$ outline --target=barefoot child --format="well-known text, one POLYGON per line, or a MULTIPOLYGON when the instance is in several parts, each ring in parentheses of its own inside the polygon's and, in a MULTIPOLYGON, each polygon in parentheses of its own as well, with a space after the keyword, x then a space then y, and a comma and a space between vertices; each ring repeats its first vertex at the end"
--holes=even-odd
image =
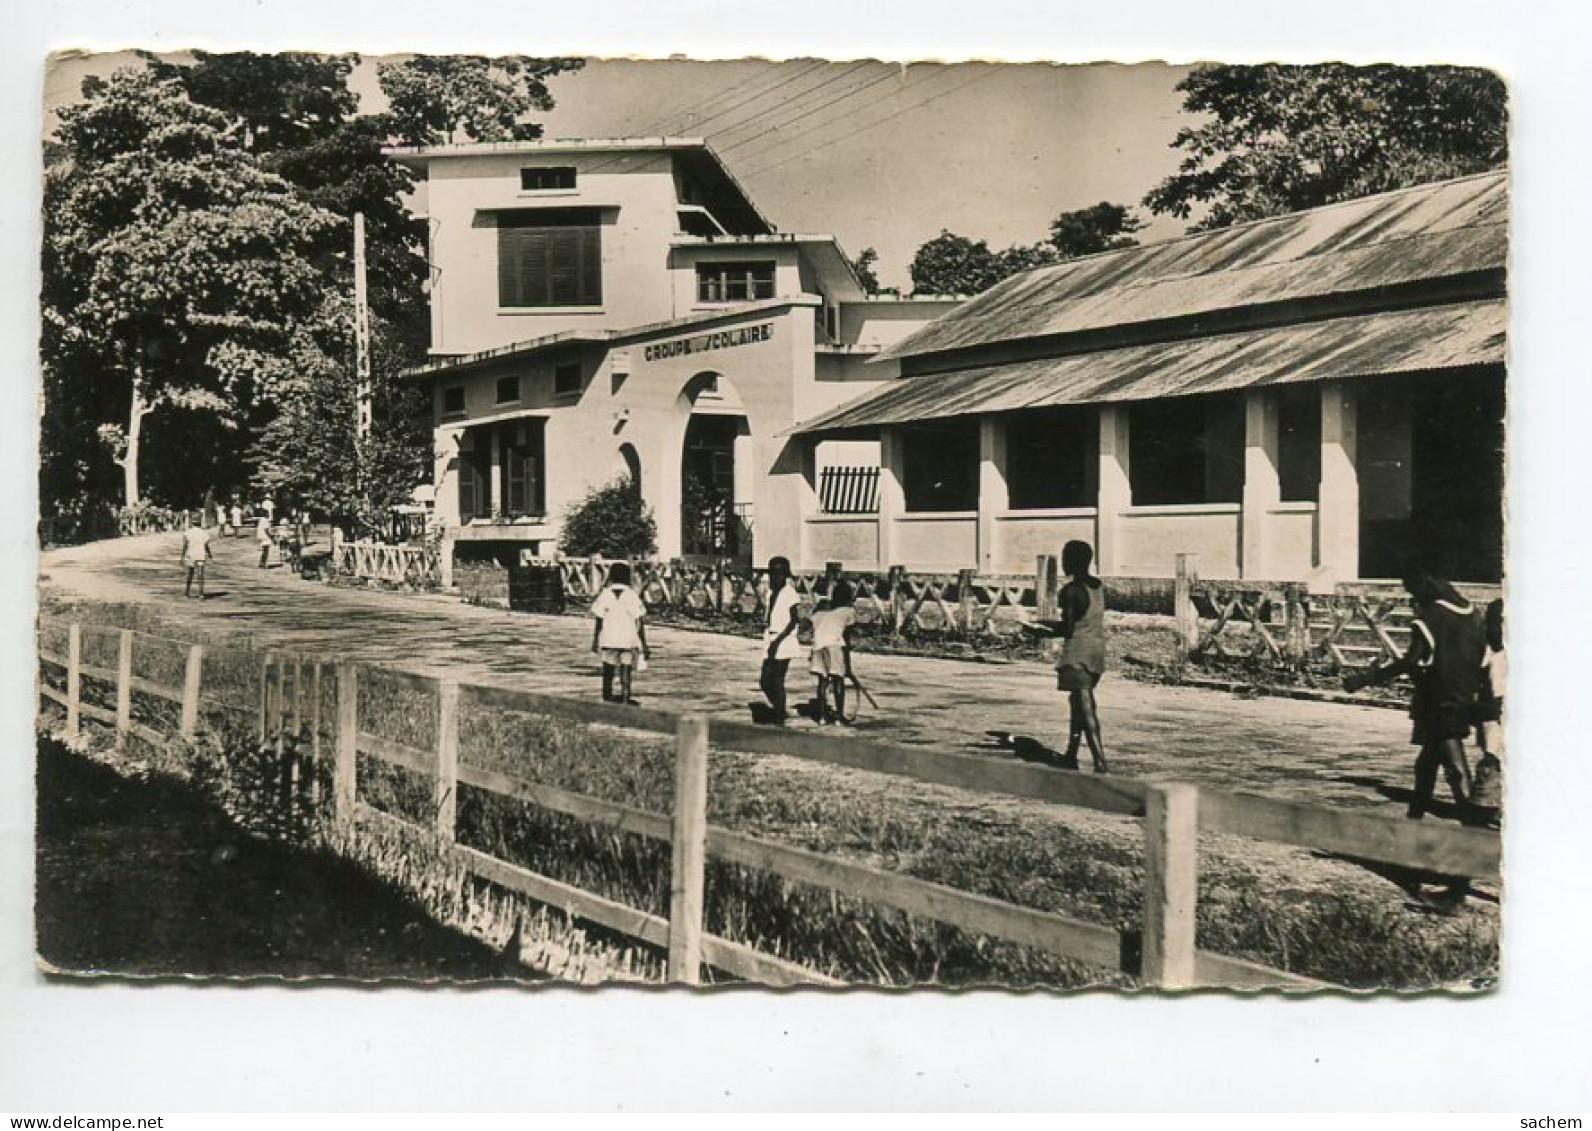
POLYGON ((1412 569, 1403 580, 1414 609, 1408 650, 1399 660, 1344 678, 1345 689, 1352 691, 1408 673, 1414 684, 1409 710, 1413 725, 1411 743, 1419 748, 1414 771, 1414 788, 1407 815, 1411 819, 1423 818, 1433 799, 1439 768, 1444 774, 1462 819, 1470 818, 1471 778, 1463 743, 1470 732, 1477 699, 1477 683, 1486 647, 1486 632, 1480 612, 1448 583, 1412 569))
POLYGON ((591 605, 591 614, 595 619, 592 652, 600 654, 603 664, 603 697, 605 701, 631 703, 633 672, 650 653, 644 630, 645 605, 630 584, 632 571, 627 563, 617 563, 611 567, 607 584, 591 605), (619 677, 619 693, 614 694, 614 682, 616 671, 619 677))
POLYGON ((817 609, 811 618, 813 636, 810 669, 817 681, 815 701, 818 708, 814 720, 820 723, 848 725, 845 714, 846 680, 851 674, 851 639, 855 618, 853 586, 842 580, 836 580, 828 595, 828 602, 817 609))
POLYGON ((199 514, 190 514, 183 536, 181 558, 186 574, 184 597, 191 597, 193 584, 196 573, 198 580, 198 596, 201 601, 205 596, 205 566, 212 556, 209 531, 203 528, 199 514))

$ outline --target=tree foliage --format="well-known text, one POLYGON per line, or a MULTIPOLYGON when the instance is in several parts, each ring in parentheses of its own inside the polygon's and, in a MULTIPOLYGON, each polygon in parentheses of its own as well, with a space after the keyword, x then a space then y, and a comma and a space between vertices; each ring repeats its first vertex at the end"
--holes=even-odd
POLYGON ((408 145, 430 145, 477 141, 532 140, 541 137, 541 125, 523 120, 529 112, 551 110, 555 103, 546 81, 556 75, 581 69, 584 61, 578 58, 545 58, 419 55, 401 62, 379 64, 378 80, 389 101, 389 118, 396 136, 408 145))
POLYGON ((854 273, 865 294, 872 295, 880 294, 882 289, 874 267, 879 258, 877 250, 871 246, 863 249, 850 263, 854 273))
POLYGON ((1144 225, 1127 206, 1103 201, 1083 209, 1063 212, 1051 223, 1049 243, 1061 259, 1069 259, 1138 245, 1136 234, 1144 225))
POLYGON ((1080 256, 1136 245, 1135 234, 1143 225, 1127 206, 1103 202, 1088 208, 1060 213, 1051 225, 1049 240, 1033 244, 1016 244, 1001 250, 991 249, 985 240, 976 240, 943 230, 938 236, 919 247, 910 268, 914 289, 920 293, 974 295, 1015 274, 1080 256))
POLYGON ((1144 199, 1151 211, 1187 218, 1202 210, 1194 229, 1212 229, 1393 189, 1498 168, 1507 161, 1507 93, 1499 76, 1477 68, 1273 64, 1262 66, 1207 65, 1193 70, 1179 83, 1185 111, 1205 117, 1201 124, 1180 129, 1171 145, 1184 153, 1178 172, 1157 185, 1144 199))
POLYGON ((566 555, 579 557, 598 556, 613 558, 648 557, 657 550, 656 524, 650 510, 630 478, 623 476, 610 483, 594 488, 566 511, 560 539, 560 550, 566 555))
POLYGON ((73 400, 85 379, 101 386, 87 401, 117 405, 94 429, 124 472, 124 503, 140 502, 139 462, 144 418, 163 408, 202 412, 229 428, 243 423, 255 401, 273 396, 290 377, 287 343, 295 324, 317 301, 316 245, 334 218, 299 199, 285 181, 267 172, 233 143, 225 116, 188 98, 180 85, 144 69, 124 68, 107 79, 85 81, 85 101, 63 110, 48 179, 44 258, 44 356, 47 394, 73 400))

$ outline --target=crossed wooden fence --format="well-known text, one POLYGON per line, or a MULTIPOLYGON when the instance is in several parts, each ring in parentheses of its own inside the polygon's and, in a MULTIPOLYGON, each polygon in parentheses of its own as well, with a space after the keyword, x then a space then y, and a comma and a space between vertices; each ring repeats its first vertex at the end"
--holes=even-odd
POLYGON ((419 588, 433 588, 441 583, 440 550, 436 545, 411 546, 365 541, 342 542, 337 549, 336 572, 348 576, 419 588))
MULTIPOLYGON (((1408 649, 1412 608, 1399 586, 1380 583, 1340 583, 1332 594, 1311 594, 1301 582, 1199 582, 1191 555, 1178 554, 1174 600, 1179 645, 1184 655, 1263 660, 1293 668, 1315 660, 1339 669, 1361 667, 1398 658, 1408 649), (1202 603, 1214 614, 1205 624, 1199 614, 1202 603)), ((1491 587, 1472 587, 1481 595, 1491 587)))
MULTIPOLYGON (((1285 971, 1195 949, 1200 834, 1218 833, 1256 838, 1453 876, 1497 877, 1500 841, 1494 833, 1174 784, 1161 785, 915 747, 761 727, 686 714, 567 699, 347 663, 325 664, 295 656, 270 655, 259 669, 259 740, 309 770, 329 759, 334 816, 356 832, 376 822, 431 836, 444 854, 471 875, 666 951, 670 980, 696 984, 704 966, 769 985, 834 984, 835 980, 804 965, 704 931, 704 873, 708 858, 728 861, 985 936, 1138 976, 1143 985, 1163 987, 1318 988, 1323 984, 1285 971), (1145 841, 1142 927, 1127 931, 1035 909, 713 826, 706 821, 708 754, 711 747, 785 756, 935 784, 1141 818, 1145 841), (675 788, 672 814, 660 814, 473 765, 460 742, 460 716, 477 711, 506 711, 675 736, 675 788), (669 915, 633 908, 457 842, 457 797, 461 786, 533 804, 590 824, 663 841, 672 847, 669 915), (425 747, 407 745, 359 728, 360 686, 373 675, 435 702, 435 735, 425 747), (358 766, 361 755, 403 768, 431 781, 432 817, 423 829, 360 799, 358 766), (323 748, 322 685, 328 675, 335 681, 336 709, 327 749, 323 748)), ((188 647, 181 689, 133 676, 134 631, 67 625, 67 655, 40 650, 40 695, 64 707, 66 735, 79 735, 85 717, 153 744, 191 743, 198 737, 205 648, 188 647), (132 721, 135 692, 180 704, 180 721, 171 735, 132 721), (83 664, 84 630, 117 633, 118 663, 115 670, 83 664), (114 712, 82 699, 84 677, 115 686, 114 712), (64 690, 43 677, 48 668, 65 669, 64 690)))
MULTIPOLYGON (((1054 555, 1040 555, 1034 575, 977 576, 971 568, 948 574, 914 574, 899 566, 883 571, 843 572, 840 563, 828 563, 823 571, 798 571, 790 578, 801 603, 810 607, 840 578, 853 586, 859 623, 879 625, 894 633, 936 633, 967 638, 1010 633, 1033 618, 1053 616, 1057 569, 1054 555)), ((768 585, 765 567, 741 568, 726 560, 709 562, 631 560, 632 583, 650 608, 719 613, 756 621, 766 616, 768 585)), ((566 597, 576 601, 590 601, 604 585, 612 566, 622 560, 593 557, 559 559, 566 597)))

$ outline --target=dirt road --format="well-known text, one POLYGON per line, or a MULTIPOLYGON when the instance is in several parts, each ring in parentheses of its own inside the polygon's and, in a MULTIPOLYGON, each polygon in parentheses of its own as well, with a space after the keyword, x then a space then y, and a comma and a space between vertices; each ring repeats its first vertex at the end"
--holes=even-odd
MULTIPOLYGON (((218 539, 206 601, 183 601, 177 535, 153 535, 48 551, 40 564, 45 598, 153 605, 173 628, 225 634, 255 643, 566 695, 597 696, 599 669, 590 651, 591 623, 583 618, 538 616, 468 606, 452 598, 337 588, 301 580, 280 569, 258 570, 252 539, 218 539)), ((1102 720, 1114 772, 1156 780, 1174 780, 1303 800, 1397 810, 1412 772, 1406 719, 1395 710, 1233 695, 1135 682, 1115 673, 1101 686, 1102 720)), ((1019 732, 1056 745, 1065 739, 1065 707, 1047 668, 1037 663, 982 664, 899 656, 863 655, 856 666, 880 704, 864 713, 856 733, 1005 757, 986 734, 993 730, 1019 732)), ((747 702, 757 698, 758 645, 742 638, 654 626, 655 662, 637 679, 637 697, 649 705, 745 718, 747 702)), ((803 663, 792 668, 792 700, 809 694, 803 663)))

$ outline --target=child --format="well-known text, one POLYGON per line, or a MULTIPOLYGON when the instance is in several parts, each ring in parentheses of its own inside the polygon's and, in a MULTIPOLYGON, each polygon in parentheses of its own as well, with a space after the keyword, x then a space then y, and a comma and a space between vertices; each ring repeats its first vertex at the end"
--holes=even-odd
POLYGON ((827 605, 820 606, 811 617, 813 635, 810 670, 816 679, 815 720, 821 724, 850 725, 845 716, 846 679, 851 676, 851 638, 856 619, 853 588, 844 580, 836 580, 829 593, 827 605))
POLYGON ((1044 636, 1060 635, 1065 641, 1056 665, 1058 689, 1069 693, 1069 741, 1066 753, 1055 763, 1062 769, 1077 769, 1080 745, 1087 741, 1095 774, 1109 774, 1094 694, 1105 668, 1106 656, 1103 583, 1089 572, 1094 554, 1091 545, 1074 539, 1063 546, 1062 569, 1068 580, 1059 593, 1062 620, 1044 621, 1027 629, 1044 636))
POLYGON ((270 554, 274 546, 274 542, 268 517, 262 512, 258 516, 256 524, 256 539, 259 550, 258 568, 263 569, 268 567, 270 554))
POLYGON ((1507 664, 1504 643, 1504 608, 1502 598, 1489 603, 1485 611, 1485 629, 1487 649, 1482 662, 1482 675, 1477 707, 1476 741, 1481 752, 1471 796, 1478 823, 1495 824, 1501 804, 1501 760, 1505 747, 1503 716, 1507 664))
POLYGON ((184 598, 193 597, 192 590, 196 572, 198 579, 198 599, 203 600, 205 596, 205 571, 207 562, 212 556, 209 532, 201 526, 202 520, 200 514, 194 513, 188 516, 188 524, 183 534, 181 558, 186 573, 184 598))
POLYGON ((591 605, 591 613, 595 620, 592 651, 601 655, 603 663, 603 700, 611 702, 632 703, 632 672, 651 655, 644 633, 645 606, 639 595, 630 587, 631 573, 629 564, 620 562, 611 567, 607 584, 591 605), (621 690, 614 695, 614 679, 617 670, 621 690))
POLYGON ((1463 744, 1471 729, 1477 696, 1477 680, 1486 649, 1486 631, 1478 611, 1447 582, 1413 569, 1402 579, 1416 615, 1412 618, 1409 649, 1398 661, 1344 677, 1345 690, 1352 691, 1408 673, 1414 684, 1409 711, 1413 723, 1412 744, 1418 747, 1414 788, 1406 816, 1421 820, 1432 802, 1439 768, 1446 778, 1462 820, 1470 820, 1471 778, 1463 744))

